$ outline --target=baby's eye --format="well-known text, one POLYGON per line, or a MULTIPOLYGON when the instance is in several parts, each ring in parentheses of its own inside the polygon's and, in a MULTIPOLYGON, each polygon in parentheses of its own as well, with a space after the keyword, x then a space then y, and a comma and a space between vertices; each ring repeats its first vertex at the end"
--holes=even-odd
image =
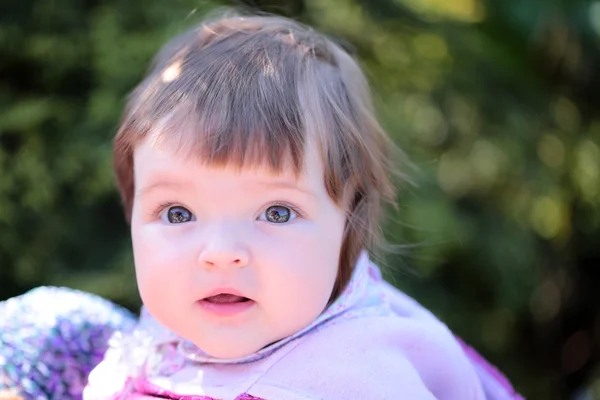
POLYGON ((284 206, 279 205, 275 205, 267 208, 263 214, 259 218, 260 220, 264 220, 271 223, 275 223, 279 224, 289 222, 297 217, 296 213, 289 208, 284 206))
POLYGON ((162 213, 161 218, 164 222, 167 222, 173 224, 178 224, 188 222, 193 220, 194 218, 193 214, 187 209, 181 206, 172 206, 167 209, 162 213))

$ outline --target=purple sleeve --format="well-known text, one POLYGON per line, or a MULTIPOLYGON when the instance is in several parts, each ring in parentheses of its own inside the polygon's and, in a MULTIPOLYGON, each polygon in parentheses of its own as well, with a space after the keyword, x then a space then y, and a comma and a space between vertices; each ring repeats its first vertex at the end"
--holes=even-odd
POLYGON ((497 368, 492 365, 471 347, 466 344, 462 339, 456 338, 458 342, 461 346, 465 354, 472 364, 479 378, 487 400, 524 400, 524 398, 516 392, 509 381, 497 368))

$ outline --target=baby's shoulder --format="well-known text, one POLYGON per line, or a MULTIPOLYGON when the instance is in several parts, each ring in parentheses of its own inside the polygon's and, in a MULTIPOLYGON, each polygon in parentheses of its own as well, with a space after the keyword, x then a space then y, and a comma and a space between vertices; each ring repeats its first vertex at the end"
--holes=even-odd
POLYGON ((267 374, 266 378, 281 382, 288 385, 306 388, 320 394, 320 398, 372 398, 385 399, 400 398, 423 399, 481 399, 479 383, 471 365, 447 328, 442 324, 394 316, 373 316, 349 319, 340 319, 306 336, 267 374))

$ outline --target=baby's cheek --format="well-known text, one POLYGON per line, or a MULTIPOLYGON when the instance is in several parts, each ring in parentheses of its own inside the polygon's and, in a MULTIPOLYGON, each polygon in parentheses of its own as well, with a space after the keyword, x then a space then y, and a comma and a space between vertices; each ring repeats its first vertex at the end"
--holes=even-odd
POLYGON ((173 257, 167 243, 159 241, 154 235, 148 234, 133 234, 133 247, 136 273, 138 282, 141 291, 145 287, 165 278, 167 266, 174 263, 168 260, 173 257))
POLYGON ((282 285, 289 296, 297 297, 292 301, 297 304, 301 304, 307 314, 319 314, 322 310, 330 297, 337 275, 337 255, 328 255, 323 253, 336 250, 322 248, 324 242, 317 240, 310 240, 306 244, 311 244, 298 253, 297 257, 293 259, 290 274, 288 277, 289 281, 286 285, 282 285))

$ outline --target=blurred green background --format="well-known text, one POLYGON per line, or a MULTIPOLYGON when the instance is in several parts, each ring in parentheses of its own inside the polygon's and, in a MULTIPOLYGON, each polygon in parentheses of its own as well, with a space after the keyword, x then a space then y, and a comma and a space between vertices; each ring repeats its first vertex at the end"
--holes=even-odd
MULTIPOLYGON (((385 229, 392 242, 405 244, 402 255, 389 257, 388 278, 432 310, 460 335, 501 368, 529 399, 600 399, 600 115, 600 1, 562 0, 263 0, 244 3, 305 21, 353 47, 374 87, 377 107, 385 127, 419 166, 415 179, 419 186, 403 191, 398 212, 385 229)), ((216 7, 240 2, 188 0, 1 0, 0 11, 0 301, 40 285, 63 285, 97 293, 136 311, 140 303, 136 291, 128 233, 112 176, 111 141, 126 95, 141 78, 153 53, 172 35, 195 23, 216 7)))

